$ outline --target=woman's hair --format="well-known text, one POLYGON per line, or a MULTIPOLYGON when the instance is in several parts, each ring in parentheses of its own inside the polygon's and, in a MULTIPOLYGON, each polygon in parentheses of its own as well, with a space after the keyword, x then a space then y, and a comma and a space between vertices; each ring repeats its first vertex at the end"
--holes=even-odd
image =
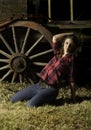
POLYGON ((74 34, 70 35, 68 35, 64 36, 63 41, 62 39, 62 44, 64 44, 65 40, 69 38, 70 40, 71 38, 76 47, 79 47, 79 43, 80 41, 78 37, 74 34))
MULTIPOLYGON (((70 39, 72 40, 75 47, 74 50, 75 52, 78 51, 78 49, 80 46, 80 39, 74 34, 70 35, 67 35, 63 37, 62 41, 61 52, 61 56, 63 53, 63 48, 65 40, 69 38, 70 39)), ((78 53, 79 52, 77 52, 77 53, 78 53)))

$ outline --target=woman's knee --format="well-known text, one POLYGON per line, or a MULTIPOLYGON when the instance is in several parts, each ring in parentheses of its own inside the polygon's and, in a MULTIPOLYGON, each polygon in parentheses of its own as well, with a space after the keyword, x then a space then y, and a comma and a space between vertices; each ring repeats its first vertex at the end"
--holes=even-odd
POLYGON ((20 96, 20 93, 18 92, 14 94, 11 98, 11 102, 14 103, 18 101, 21 101, 22 100, 20 96))
POLYGON ((45 99, 42 94, 39 93, 37 94, 30 99, 27 105, 28 107, 32 106, 37 107, 42 105, 43 103, 44 105, 45 99))

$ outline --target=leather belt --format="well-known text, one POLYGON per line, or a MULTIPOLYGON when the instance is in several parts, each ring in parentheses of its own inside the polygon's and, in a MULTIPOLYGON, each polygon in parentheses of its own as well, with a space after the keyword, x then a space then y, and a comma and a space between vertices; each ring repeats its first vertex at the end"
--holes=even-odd
POLYGON ((59 88, 55 85, 54 87, 54 85, 50 85, 46 83, 42 80, 41 81, 40 79, 39 84, 42 88, 57 88, 55 89, 59 88))

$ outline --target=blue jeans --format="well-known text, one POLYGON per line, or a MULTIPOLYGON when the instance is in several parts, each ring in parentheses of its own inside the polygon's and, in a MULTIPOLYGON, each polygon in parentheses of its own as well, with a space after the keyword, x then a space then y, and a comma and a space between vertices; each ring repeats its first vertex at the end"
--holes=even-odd
POLYGON ((52 88, 54 87, 42 88, 39 84, 38 82, 37 84, 35 84, 31 86, 29 86, 25 88, 24 89, 19 91, 13 95, 12 100, 11 98, 12 103, 19 101, 29 100, 28 105, 27 103, 28 108, 30 106, 35 106, 35 107, 43 105, 47 103, 54 102, 58 94, 58 89, 52 88))

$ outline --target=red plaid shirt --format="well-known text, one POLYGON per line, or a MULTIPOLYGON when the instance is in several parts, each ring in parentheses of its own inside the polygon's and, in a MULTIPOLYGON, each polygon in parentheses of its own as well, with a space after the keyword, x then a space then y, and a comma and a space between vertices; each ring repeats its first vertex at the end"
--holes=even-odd
POLYGON ((60 44, 53 44, 53 47, 55 55, 54 56, 47 64, 42 70, 40 73, 41 79, 47 83, 47 84, 52 85, 57 85, 61 82, 61 78, 62 80, 63 78, 69 80, 69 82, 75 82, 75 73, 74 69, 75 71, 74 62, 75 56, 73 55, 67 55, 63 57, 60 58, 58 55, 60 53, 59 48, 60 50, 59 45, 60 44))

